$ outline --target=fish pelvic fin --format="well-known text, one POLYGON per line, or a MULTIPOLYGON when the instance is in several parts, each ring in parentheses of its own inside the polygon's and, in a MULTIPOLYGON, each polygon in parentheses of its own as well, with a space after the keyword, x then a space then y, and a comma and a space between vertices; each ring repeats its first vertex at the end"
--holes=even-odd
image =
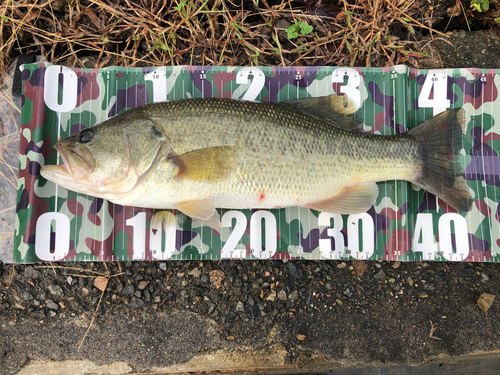
POLYGON ((464 109, 454 109, 438 114, 407 133, 417 140, 421 163, 421 167, 417 174, 417 178, 412 182, 440 198, 454 208, 460 211, 470 211, 472 200, 466 181, 463 176, 463 170, 459 161, 455 159, 456 151, 462 148, 463 127, 465 126, 464 109))
POLYGON ((339 194, 329 199, 318 202, 316 202, 305 205, 305 207, 319 211, 342 214, 353 214, 367 212, 375 202, 378 195, 378 187, 376 183, 370 182, 372 183, 364 183, 353 186, 347 187, 339 194))

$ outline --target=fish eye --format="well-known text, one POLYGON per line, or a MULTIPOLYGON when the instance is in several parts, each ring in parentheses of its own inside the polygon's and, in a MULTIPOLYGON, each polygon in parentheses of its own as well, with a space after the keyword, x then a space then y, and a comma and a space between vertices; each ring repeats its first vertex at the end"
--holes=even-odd
POLYGON ((80 135, 80 142, 85 143, 86 143, 92 140, 94 136, 94 131, 91 129, 86 129, 82 131, 80 135))

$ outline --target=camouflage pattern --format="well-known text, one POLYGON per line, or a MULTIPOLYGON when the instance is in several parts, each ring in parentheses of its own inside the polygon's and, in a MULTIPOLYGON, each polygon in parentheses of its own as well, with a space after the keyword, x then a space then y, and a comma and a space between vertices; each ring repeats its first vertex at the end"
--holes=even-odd
POLYGON ((498 261, 500 251, 500 155, 500 106, 497 89, 500 79, 495 70, 455 69, 434 71, 410 69, 404 66, 385 68, 288 67, 194 67, 77 69, 38 63, 24 66, 17 210, 15 225, 14 261, 22 263, 45 261, 88 261, 239 258, 244 259, 335 259, 477 261, 498 261), (466 129, 463 136, 463 147, 458 156, 475 200, 471 212, 458 212, 431 194, 402 181, 379 182, 379 198, 367 213, 359 215, 333 215, 296 207, 272 210, 219 210, 223 223, 223 229, 213 229, 176 212, 178 226, 175 231, 152 231, 149 225, 153 210, 135 207, 125 207, 63 189, 42 178, 39 173, 41 165, 62 163, 52 146, 56 141, 130 109, 151 102, 177 99, 218 97, 277 102, 335 93, 348 95, 359 104, 358 116, 367 132, 385 135, 404 132, 440 112, 450 108, 464 107, 466 115, 466 129))

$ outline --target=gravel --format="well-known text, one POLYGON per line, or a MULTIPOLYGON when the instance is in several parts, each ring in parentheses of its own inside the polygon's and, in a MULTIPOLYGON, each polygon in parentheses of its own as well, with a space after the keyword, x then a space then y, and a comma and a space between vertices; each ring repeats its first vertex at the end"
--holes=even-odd
POLYGON ((126 362, 140 369, 161 364, 176 363, 206 350, 259 350, 276 345, 286 349, 290 364, 313 354, 340 361, 374 365, 381 362, 412 364, 419 363, 439 352, 443 355, 459 355, 477 351, 499 350, 500 343, 495 322, 500 319, 500 311, 495 300, 486 314, 480 310, 476 302, 482 293, 497 295, 500 291, 500 280, 496 264, 428 262, 401 263, 396 269, 391 262, 365 262, 366 273, 359 277, 351 261, 263 261, 192 261, 107 263, 108 271, 102 263, 66 263, 68 267, 86 269, 111 275, 122 274, 110 278, 104 294, 94 286, 92 273, 71 270, 72 282, 67 282, 69 270, 44 268, 33 265, 24 266, 0 265, 0 342, 5 343, 0 364, 7 374, 14 373, 27 360, 20 360, 20 354, 38 359, 86 358, 105 362, 112 359, 126 362), (158 326, 157 316, 168 317, 178 314, 194 314, 200 326, 213 328, 201 343, 185 345, 182 356, 162 358, 152 356, 144 362, 130 352, 119 349, 125 346, 149 345, 152 333, 160 329, 175 346, 174 335, 190 334, 195 327, 180 326, 175 320, 169 320, 170 327, 158 326), (116 343, 94 351, 77 351, 78 346, 96 310, 97 315, 84 345, 94 346, 103 340, 116 343), (28 326, 34 334, 51 338, 50 343, 38 338, 26 343, 23 332, 28 326), (441 340, 429 338, 429 320, 439 325, 435 333, 441 340), (297 345, 297 335, 306 335, 305 339, 297 345), (113 338, 103 339, 107 331, 113 338), (68 327, 72 327, 68 344, 68 327), (123 337, 125 344, 117 344, 123 337))

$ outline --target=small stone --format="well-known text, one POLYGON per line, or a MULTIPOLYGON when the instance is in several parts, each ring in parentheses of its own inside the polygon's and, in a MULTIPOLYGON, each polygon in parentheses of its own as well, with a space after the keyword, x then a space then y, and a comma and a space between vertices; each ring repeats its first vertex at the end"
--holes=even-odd
POLYGON ((352 298, 353 293, 348 289, 346 289, 344 293, 346 296, 350 298, 351 296, 352 298))
POLYGON ((272 290, 266 299, 266 300, 273 301, 275 300, 276 296, 276 291, 274 290, 272 290))
POLYGON ((379 263, 375 263, 375 267, 379 269, 383 266, 379 263))
POLYGON ((290 301, 291 302, 295 302, 298 298, 298 292, 297 290, 293 290, 290 294, 288 298, 290 301))
POLYGON ((208 312, 209 314, 213 312, 215 308, 216 305, 213 303, 211 303, 209 307, 208 312))
POLYGON ((254 305, 254 301, 252 297, 250 296, 249 295, 247 300, 249 305, 252 306, 254 305))
POLYGON ((134 309, 139 309, 144 307, 145 305, 144 301, 141 299, 134 296, 131 300, 129 304, 130 307, 134 309))
POLYGON ((395 269, 396 269, 400 268, 401 264, 401 262, 399 261, 397 261, 393 263, 392 267, 395 269))
POLYGON ((459 34, 459 38, 464 39, 466 37, 466 33, 465 30, 460 30, 459 34))
POLYGON ((202 277, 201 276, 201 280, 203 283, 207 283, 209 281, 209 277, 206 275, 202 277))
POLYGON ((487 312, 491 306, 496 296, 488 293, 483 293, 479 298, 477 301, 477 303, 479 307, 482 311, 487 312))
POLYGON ((430 291, 432 291, 436 289, 436 286, 434 284, 430 283, 426 283, 424 286, 424 289, 430 291))
POLYGON ((155 296, 154 298, 154 302, 156 303, 160 303, 161 301, 161 297, 159 296, 155 296))
POLYGON ((81 291, 82 296, 86 296, 90 293, 88 289, 84 287, 83 287, 81 291))
POLYGON ((166 263, 160 263, 159 266, 160 269, 164 271, 165 271, 167 267, 166 263))
POLYGON ((391 283, 394 283, 395 282, 395 278, 390 278, 387 280, 391 283))
POLYGON ((284 290, 280 290, 277 295, 278 299, 284 301, 288 300, 287 299, 287 296, 285 291, 284 290))
POLYGON ((489 281, 489 276, 487 275, 483 272, 482 274, 481 272, 481 280, 482 282, 486 282, 489 281))
POLYGON ((212 270, 209 275, 210 275, 210 281, 217 289, 221 287, 222 282, 225 277, 225 275, 222 271, 218 270, 212 270))
POLYGON ((386 276, 385 272, 381 269, 374 275, 375 280, 376 279, 379 280, 383 280, 386 276))
POLYGON ((201 272, 197 267, 189 271, 189 275, 194 276, 192 277, 199 278, 201 276, 201 272))
POLYGON ((135 292, 134 295, 135 296, 139 298, 142 296, 141 290, 140 292, 139 290, 135 292))
POLYGON ((139 289, 142 290, 151 282, 149 281, 141 281, 139 284, 139 289))
POLYGON ((341 269, 346 267, 348 265, 344 262, 341 262, 341 263, 337 265, 337 268, 341 269))
POLYGON ((50 293, 53 295, 57 296, 61 296, 63 295, 63 291, 61 287, 55 284, 50 284, 48 288, 50 293))
POLYGON ((244 310, 244 303, 240 301, 237 302, 236 311, 239 312, 243 312, 244 310))
POLYGON ((109 279, 109 278, 101 276, 98 276, 94 281, 94 286, 98 289, 102 291, 104 291, 106 290, 109 279))
POLYGON ((124 290, 125 294, 133 294, 134 292, 134 288, 133 284, 129 284, 124 290))
POLYGON ((184 280, 181 282, 181 286, 184 287, 188 285, 188 282, 185 280, 184 280))
POLYGON ((326 282, 325 287, 328 291, 331 291, 333 288, 331 283, 327 283, 326 282))
POLYGON ((36 279, 38 279, 40 276, 40 272, 36 270, 31 266, 28 266, 25 270, 25 274, 27 278, 36 279))
POLYGON ((71 276, 67 276, 69 277, 65 280, 67 281, 69 285, 72 285, 73 279, 71 276))
POLYGON ((413 280, 410 276, 409 278, 408 276, 407 281, 409 285, 409 286, 413 286, 414 281, 413 280))
POLYGON ((289 262, 288 265, 289 274, 297 280, 302 280, 306 277, 305 276, 302 270, 292 262, 289 262))
POLYGON ((365 261, 361 260, 354 260, 353 262, 353 266, 357 273, 359 277, 362 277, 364 273, 368 270, 368 267, 365 261))
POLYGON ((421 298, 427 298, 428 296, 428 294, 427 293, 423 293, 422 295, 421 293, 421 298))
POLYGON ((53 301, 54 300, 48 299, 45 301, 46 305, 49 309, 56 310, 59 308, 59 307, 60 306, 53 301))
POLYGON ((339 305, 342 305, 343 303, 340 299, 336 299, 336 303, 339 305))
POLYGON ((298 333, 297 338, 299 341, 303 341, 306 337, 306 335, 300 334, 299 335, 298 333))
POLYGON ((24 299, 25 300, 27 301, 33 298, 32 294, 28 291, 23 291, 22 295, 24 299))

